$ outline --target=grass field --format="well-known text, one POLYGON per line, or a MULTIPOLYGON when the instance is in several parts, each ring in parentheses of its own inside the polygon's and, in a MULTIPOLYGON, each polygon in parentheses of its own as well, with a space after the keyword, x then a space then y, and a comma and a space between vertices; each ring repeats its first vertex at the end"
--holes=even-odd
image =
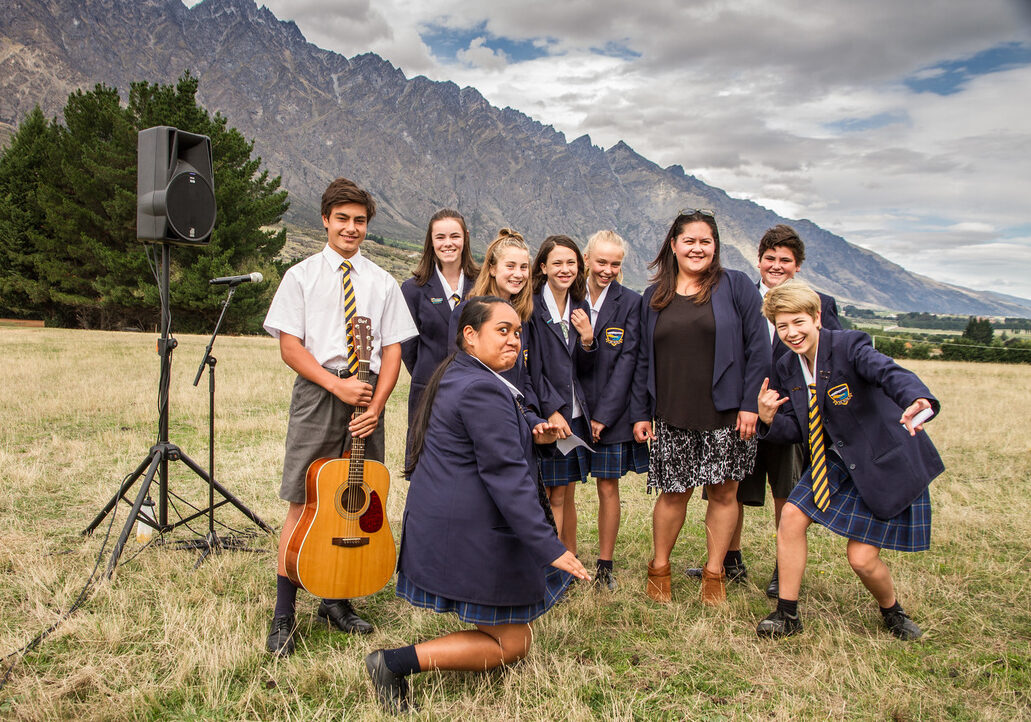
MULTIPOLYGON (((747 512, 744 550, 755 583, 729 589, 729 605, 716 611, 699 605, 697 585, 679 572, 704 554, 703 504, 693 499, 674 557, 673 605, 655 606, 643 593, 650 542, 650 504, 641 476, 624 480, 623 526, 617 548, 618 591, 610 595, 582 587, 535 625, 536 641, 529 658, 509 669, 484 674, 430 673, 413 678, 416 719, 771 719, 902 720, 1031 718, 1031 448, 1028 435, 1031 367, 910 362, 943 403, 943 414, 928 426, 949 470, 931 486, 935 512, 932 550, 917 554, 885 553, 905 607, 926 632, 923 640, 903 645, 884 631, 874 603, 847 566, 842 540, 816 527, 810 535, 810 562, 801 597, 805 634, 775 644, 755 637, 754 626, 772 608, 762 591, 775 560, 770 507, 747 512)), ((253 542, 263 553, 226 552, 194 568, 197 553, 130 541, 114 579, 98 586, 82 608, 17 664, 0 696, 0 717, 29 720, 77 719, 356 720, 380 718, 361 660, 368 650, 418 641, 463 626, 456 619, 416 610, 393 597, 392 585, 358 605, 378 630, 364 639, 327 631, 315 615, 316 599, 299 594, 300 643, 293 658, 276 662, 263 649, 274 596, 274 538, 261 535, 253 542)), ((90 538, 79 535, 156 440, 158 359, 153 335, 0 327, 0 600, 0 656, 13 652, 61 617, 87 580, 103 541, 107 522, 90 538)), ((216 477, 277 529, 286 508, 276 495, 292 376, 270 338, 219 338, 216 477)), ((191 386, 207 337, 181 336, 173 368, 170 438, 203 466, 207 463, 207 381, 191 386)), ((407 389, 401 383, 388 410, 388 464, 394 479, 387 511, 396 531, 406 495, 400 472, 407 389)), ((596 556, 595 493, 586 485, 579 490, 581 556, 590 566, 596 556)), ((171 490, 201 506, 207 488, 180 464, 172 464, 171 490)), ((254 529, 237 512, 223 507, 216 518, 241 530, 254 529)), ((127 506, 119 504, 114 535, 126 517, 127 506)), ((182 528, 171 539, 193 538, 182 528)))

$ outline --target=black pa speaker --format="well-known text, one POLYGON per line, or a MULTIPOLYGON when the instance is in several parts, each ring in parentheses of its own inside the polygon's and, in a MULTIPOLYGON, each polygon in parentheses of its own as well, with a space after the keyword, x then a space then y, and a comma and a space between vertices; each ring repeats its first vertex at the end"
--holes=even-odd
POLYGON ((137 218, 137 240, 187 245, 203 245, 207 243, 215 223, 216 211, 213 182, 211 145, 209 137, 180 130, 166 125, 140 130, 138 137, 137 218))

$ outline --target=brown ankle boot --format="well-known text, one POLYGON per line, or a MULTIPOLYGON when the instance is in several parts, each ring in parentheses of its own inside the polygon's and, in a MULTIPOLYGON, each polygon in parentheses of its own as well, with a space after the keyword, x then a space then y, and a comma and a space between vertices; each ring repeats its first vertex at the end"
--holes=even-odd
POLYGON ((718 574, 710 572, 708 568, 703 566, 702 571, 702 579, 700 597, 702 603, 711 606, 718 606, 726 602, 726 578, 723 568, 718 574))
POLYGON ((647 595, 656 602, 665 603, 671 602, 671 572, 670 563, 667 563, 661 567, 656 567, 649 561, 648 568, 647 595))

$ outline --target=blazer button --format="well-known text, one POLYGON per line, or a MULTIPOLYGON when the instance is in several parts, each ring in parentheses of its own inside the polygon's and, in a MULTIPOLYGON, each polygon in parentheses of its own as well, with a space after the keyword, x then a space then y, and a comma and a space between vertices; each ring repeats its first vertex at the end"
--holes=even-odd
POLYGON ((839 440, 839 441, 836 442, 838 447, 842 447, 844 446, 844 442, 839 440))
POLYGON ((851 470, 855 470, 856 466, 857 465, 853 463, 849 465, 849 469, 851 470))

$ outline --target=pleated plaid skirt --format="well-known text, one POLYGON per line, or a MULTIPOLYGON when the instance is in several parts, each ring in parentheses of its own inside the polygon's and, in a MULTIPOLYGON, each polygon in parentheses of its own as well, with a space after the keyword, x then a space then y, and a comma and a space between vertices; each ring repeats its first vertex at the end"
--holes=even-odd
POLYGON ((649 466, 649 454, 647 444, 632 440, 608 444, 593 443, 594 452, 590 454, 590 467, 591 475, 597 479, 618 479, 630 472, 639 473, 647 473, 649 466))
MULTIPOLYGON (((585 482, 590 471, 590 453, 583 447, 579 446, 567 455, 562 455, 557 452, 552 456, 541 456, 540 461, 541 477, 545 487, 565 486, 572 483, 585 482)), ((580 416, 570 423, 571 432, 589 444, 591 443, 589 428, 584 417, 580 416)))
POLYGON ((395 595, 418 607, 432 610, 438 613, 453 613, 466 623, 494 626, 504 624, 528 623, 540 617, 562 598, 573 578, 568 572, 549 566, 546 571, 544 600, 535 604, 511 606, 493 606, 455 600, 426 591, 409 580, 402 571, 397 571, 395 595))
POLYGON ((925 488, 923 492, 907 509, 887 520, 876 517, 864 502, 842 461, 836 454, 830 453, 827 457, 828 481, 831 493, 827 510, 820 511, 813 500, 811 469, 807 469, 787 500, 796 506, 814 521, 826 527, 838 535, 883 549, 903 551, 924 551, 930 547, 931 511, 929 490, 925 488))

